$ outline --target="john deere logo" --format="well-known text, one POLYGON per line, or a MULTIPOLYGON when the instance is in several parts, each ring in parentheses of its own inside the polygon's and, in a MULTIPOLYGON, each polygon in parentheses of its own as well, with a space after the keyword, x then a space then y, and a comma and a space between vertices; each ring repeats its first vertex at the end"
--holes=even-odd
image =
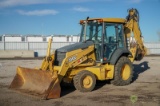
POLYGON ((136 95, 131 95, 130 98, 131 102, 133 103, 137 102, 138 98, 136 95))

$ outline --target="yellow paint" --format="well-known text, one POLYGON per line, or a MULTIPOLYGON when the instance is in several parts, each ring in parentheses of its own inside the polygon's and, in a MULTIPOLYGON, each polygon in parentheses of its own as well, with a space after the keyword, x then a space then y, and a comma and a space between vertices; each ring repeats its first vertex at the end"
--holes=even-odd
MULTIPOLYGON (((96 63, 94 45, 92 45, 85 49, 80 49, 71 51, 66 53, 66 56, 62 62, 61 66, 53 66, 54 56, 54 54, 50 55, 52 54, 50 52, 52 39, 50 39, 48 43, 48 46, 46 58, 43 61, 40 69, 44 70, 57 71, 60 79, 59 78, 60 82, 64 76, 64 78, 65 80, 70 82, 76 74, 83 70, 87 70, 91 72, 96 76, 97 80, 102 80, 113 79, 114 75, 114 65, 113 65, 106 63, 107 64, 96 63)), ((140 37, 141 33, 139 29, 138 23, 134 20, 132 19, 128 21, 126 19, 118 18, 92 18, 88 20, 96 20, 100 22, 113 23, 122 23, 126 29, 127 28, 128 28, 128 32, 126 31, 124 31, 124 35, 125 39, 131 36, 131 32, 133 32, 136 40, 137 41, 140 48, 141 49, 143 49, 143 43, 141 38, 140 37)), ((129 49, 132 55, 128 58, 131 60, 132 63, 134 61, 137 49, 137 46, 135 46, 129 49)), ((123 79, 127 79, 129 75, 129 71, 125 71, 129 69, 129 66, 125 65, 127 66, 124 66, 124 70, 122 70, 122 74, 123 79)), ((84 79, 84 85, 87 85, 88 81, 90 78, 87 77, 85 81, 84 79)), ((128 14, 133 15, 135 11, 133 11, 128 14)), ((87 20, 81 20, 80 23, 81 23, 87 20)))
POLYGON ((130 51, 132 55, 133 56, 128 58, 131 60, 129 61, 134 62, 135 57, 136 55, 137 49, 136 45, 134 48, 133 46, 130 50, 130 51))
MULTIPOLYGON (((87 20, 102 20, 102 22, 109 22, 107 23, 111 22, 114 23, 112 22, 119 23, 125 23, 127 21, 125 19, 121 18, 91 18, 87 20)), ((85 20, 80 20, 80 23, 84 21, 87 21, 85 20)))
POLYGON ((81 71, 86 70, 91 72, 95 75, 97 80, 102 80, 113 79, 114 73, 114 65, 110 65, 106 64, 107 65, 102 65, 96 64, 98 65, 85 67, 78 66, 72 69, 68 72, 69 78, 73 78, 75 75, 81 71))
POLYGON ((82 81, 83 87, 86 88, 90 88, 92 86, 93 82, 93 80, 91 76, 85 76, 82 81))
POLYGON ((123 80, 127 80, 130 76, 131 71, 129 70, 131 70, 129 65, 127 64, 126 64, 122 67, 121 72, 121 76, 123 80))

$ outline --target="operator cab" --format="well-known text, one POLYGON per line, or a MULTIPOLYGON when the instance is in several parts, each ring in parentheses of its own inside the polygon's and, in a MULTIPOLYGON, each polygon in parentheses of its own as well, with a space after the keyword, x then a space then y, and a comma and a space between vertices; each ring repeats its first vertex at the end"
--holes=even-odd
MULTIPOLYGON (((102 63, 106 63, 110 61, 112 55, 117 48, 124 48, 125 44, 123 29, 123 23, 121 22, 118 23, 105 21, 108 19, 104 18, 106 19, 97 19, 81 20, 80 23, 82 25, 82 29, 81 33, 80 42, 82 42, 93 41, 95 46, 95 51, 96 59, 97 63, 98 61, 102 63)), ((111 19, 110 21, 112 21, 111 19)))

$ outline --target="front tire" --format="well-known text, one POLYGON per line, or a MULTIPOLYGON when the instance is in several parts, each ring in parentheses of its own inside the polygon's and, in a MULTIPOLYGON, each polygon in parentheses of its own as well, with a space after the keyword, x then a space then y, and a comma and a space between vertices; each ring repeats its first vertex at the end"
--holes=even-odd
POLYGON ((77 74, 75 75, 73 79, 75 88, 81 92, 88 92, 92 91, 95 87, 96 83, 96 79, 94 74, 86 70, 82 70, 84 71, 81 71, 77 74))
POLYGON ((130 84, 132 80, 133 76, 133 67, 131 62, 127 57, 123 56, 118 60, 118 61, 115 66, 114 78, 111 82, 112 84, 118 86, 122 86, 130 84))

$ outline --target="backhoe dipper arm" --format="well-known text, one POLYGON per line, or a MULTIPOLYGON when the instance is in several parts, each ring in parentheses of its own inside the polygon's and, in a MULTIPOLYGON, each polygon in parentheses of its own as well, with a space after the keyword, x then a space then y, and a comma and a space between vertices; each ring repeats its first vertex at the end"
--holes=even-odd
POLYGON ((139 48, 139 51, 138 51, 140 55, 141 53, 142 57, 147 54, 145 53, 147 52, 142 40, 141 29, 140 31, 139 22, 139 14, 137 10, 138 9, 132 9, 134 8, 130 9, 127 17, 126 18, 125 31, 124 31, 127 38, 130 38, 131 37, 131 33, 133 32, 135 40, 136 40, 137 46, 137 51, 139 48))

